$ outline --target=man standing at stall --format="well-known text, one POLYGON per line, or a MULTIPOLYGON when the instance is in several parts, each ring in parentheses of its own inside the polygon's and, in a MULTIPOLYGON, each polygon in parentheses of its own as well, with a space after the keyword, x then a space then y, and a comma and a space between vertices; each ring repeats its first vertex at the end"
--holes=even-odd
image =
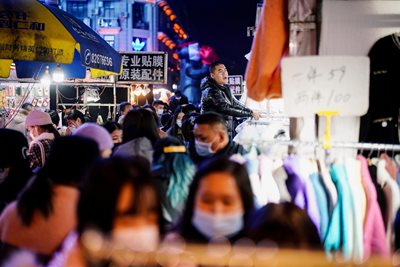
POLYGON ((221 114, 224 118, 226 122, 227 128, 230 138, 233 138, 236 125, 235 118, 239 117, 243 118, 252 117, 257 120, 260 118, 260 114, 246 107, 233 96, 228 86, 228 72, 224 64, 218 61, 212 63, 210 66, 210 74, 206 81, 202 84, 201 88, 203 91, 201 101, 201 113, 210 112, 215 112, 221 114))

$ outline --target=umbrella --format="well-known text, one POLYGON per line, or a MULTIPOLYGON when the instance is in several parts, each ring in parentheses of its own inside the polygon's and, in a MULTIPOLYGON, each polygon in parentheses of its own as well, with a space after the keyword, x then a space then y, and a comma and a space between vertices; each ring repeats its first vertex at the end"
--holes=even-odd
POLYGON ((49 66, 50 71, 58 65, 62 68, 67 78, 84 78, 86 73, 86 68, 90 68, 93 77, 120 73, 121 67, 121 56, 103 39, 94 31, 77 18, 56 7, 47 5, 34 0, 0 0, 0 77, 8 78, 12 61, 15 63, 18 78, 39 78, 45 71, 45 66, 49 66))

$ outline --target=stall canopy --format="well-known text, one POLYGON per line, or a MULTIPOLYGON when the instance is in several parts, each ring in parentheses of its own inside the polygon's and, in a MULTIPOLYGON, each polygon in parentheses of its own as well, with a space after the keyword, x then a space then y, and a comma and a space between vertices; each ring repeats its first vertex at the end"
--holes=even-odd
POLYGON ((103 38, 77 18, 56 7, 47 5, 34 0, 0 0, 0 77, 5 78, 9 77, 11 62, 15 63, 18 78, 40 78, 48 65, 50 72, 59 64, 64 72, 66 78, 85 78, 86 69, 90 68, 93 77, 120 73, 121 67, 121 57, 103 38))

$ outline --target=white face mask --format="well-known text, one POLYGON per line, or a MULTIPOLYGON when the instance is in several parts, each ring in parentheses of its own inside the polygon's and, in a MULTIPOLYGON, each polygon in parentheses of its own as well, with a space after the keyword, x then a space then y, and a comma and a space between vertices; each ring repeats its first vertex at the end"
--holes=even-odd
POLYGON ((180 129, 182 126, 182 120, 176 120, 176 124, 180 129))
POLYGON ((236 234, 243 229, 244 224, 243 219, 243 211, 235 212, 224 214, 221 213, 215 214, 204 212, 196 208, 193 215, 192 222, 196 229, 206 237, 210 239, 213 238, 230 237, 236 234))
POLYGON ((112 235, 112 239, 115 244, 127 249, 134 250, 132 251, 146 252, 155 251, 159 244, 159 230, 157 226, 146 226, 138 228, 122 228, 113 230, 112 235))
POLYGON ((195 148, 198 155, 204 157, 210 156, 213 154, 215 154, 215 150, 214 152, 211 147, 212 145, 212 143, 203 142, 196 140, 195 141, 195 148))
POLYGON ((157 109, 157 113, 159 116, 163 114, 164 113, 164 109, 157 109))

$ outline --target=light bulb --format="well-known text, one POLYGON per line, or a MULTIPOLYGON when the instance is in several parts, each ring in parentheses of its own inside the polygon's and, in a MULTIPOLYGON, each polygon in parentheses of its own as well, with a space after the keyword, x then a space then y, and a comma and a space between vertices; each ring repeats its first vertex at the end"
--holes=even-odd
POLYGON ((64 73, 60 66, 61 65, 57 65, 57 66, 53 73, 53 81, 56 82, 63 82, 64 80, 64 73))
POLYGON ((49 66, 46 66, 46 69, 41 79, 41 84, 45 86, 49 86, 51 83, 51 77, 49 73, 49 66))

